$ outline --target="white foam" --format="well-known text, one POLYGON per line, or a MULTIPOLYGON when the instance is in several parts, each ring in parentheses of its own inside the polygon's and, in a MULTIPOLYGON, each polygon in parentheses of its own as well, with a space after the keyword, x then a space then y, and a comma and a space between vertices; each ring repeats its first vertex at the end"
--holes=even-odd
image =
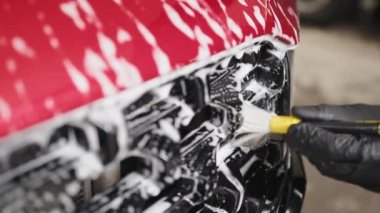
POLYGON ((258 160, 259 158, 255 155, 245 163, 240 169, 240 170, 241 173, 244 177, 247 172, 248 172, 249 168, 251 168, 252 164, 258 160))
POLYGON ((240 39, 244 38, 243 37, 243 34, 241 28, 235 23, 233 19, 230 18, 227 12, 226 7, 221 0, 218 0, 218 2, 224 13, 226 17, 227 23, 228 28, 240 39))
POLYGON ((183 20, 181 17, 174 8, 172 8, 169 4, 165 3, 164 2, 163 7, 169 19, 175 27, 183 33, 189 38, 193 40, 195 37, 194 33, 190 26, 185 22, 183 20))
POLYGON ((206 203, 204 206, 208 208, 213 212, 218 213, 228 213, 226 210, 213 206, 206 203))
POLYGON ((116 75, 116 84, 119 86, 126 88, 126 87, 135 85, 143 81, 141 77, 139 70, 135 66, 128 62, 127 62, 125 58, 117 57, 117 51, 116 46, 112 39, 108 37, 100 31, 97 35, 99 45, 103 55, 107 62, 115 73, 116 75))
POLYGON ((26 57, 33 58, 35 55, 35 53, 33 49, 29 46, 28 45, 25 40, 20 37, 14 37, 11 42, 12 44, 12 46, 17 53, 26 57))
POLYGON ((122 0, 113 0, 113 2, 120 6, 122 5, 122 0))
POLYGON ((172 70, 169 58, 165 52, 157 45, 157 42, 153 34, 140 22, 136 20, 136 24, 139 31, 143 36, 146 42, 152 46, 152 55, 159 73, 161 74, 159 75, 164 75, 168 73, 172 70))
POLYGON ((265 20, 263 16, 259 7, 258 6, 254 6, 254 15, 256 19, 262 27, 264 30, 265 28, 265 20))
MULTIPOLYGON (((295 38, 295 40, 298 40, 298 35, 297 28, 294 26, 285 13, 281 5, 277 3, 276 4, 276 5, 279 9, 285 18, 287 22, 291 27, 293 31, 295 38)), ((294 12, 292 9, 290 10, 294 12)), ((298 21, 298 18, 297 19, 298 21)))
POLYGON ((213 44, 213 40, 203 32, 199 26, 195 26, 195 28, 194 29, 196 38, 199 43, 197 58, 198 60, 207 58, 211 53, 209 47, 210 44, 213 44))
POLYGON ((83 73, 68 59, 64 59, 63 62, 63 64, 67 71, 70 78, 77 90, 83 94, 88 94, 90 89, 90 85, 87 79, 83 73))
POLYGON ((282 32, 282 26, 276 14, 273 10, 273 8, 271 8, 271 10, 275 20, 273 30, 272 28, 272 32, 276 37, 276 35, 280 35, 284 34, 282 32))
POLYGON ((103 170, 103 166, 98 157, 91 153, 83 152, 80 156, 79 160, 75 162, 76 174, 79 180, 84 180, 89 178, 94 179, 100 175, 103 170))
MULTIPOLYGON (((256 48, 255 44, 264 41, 269 41, 273 43, 277 50, 270 53, 277 55, 278 59, 282 59, 287 51, 295 48, 296 46, 282 42, 269 35, 264 36, 258 37, 238 45, 232 48, 213 55, 206 59, 200 60, 180 68, 176 71, 164 77, 158 77, 138 86, 131 88, 124 92, 121 92, 114 96, 112 96, 98 100, 91 104, 87 104, 83 106, 55 117, 55 118, 40 122, 40 123, 32 126, 22 131, 15 132, 0 138, 0 146, 5 146, 8 144, 18 145, 20 141, 24 143, 23 139, 24 135, 33 136, 39 139, 35 141, 44 141, 48 139, 44 135, 38 134, 33 134, 42 128, 51 129, 70 121, 75 120, 82 119, 92 107, 107 102, 114 102, 125 105, 130 103, 140 97, 144 92, 155 88, 158 86, 171 81, 179 77, 188 75, 201 68, 211 63, 214 63, 224 58, 235 54, 246 48, 256 48), (1 143, 2 142, 11 142, 9 143, 1 143)), ((228 64, 226 59, 225 64, 226 66, 228 64)), ((253 87, 259 88, 257 85, 253 87)), ((87 49, 87 51, 91 49, 87 49)))
POLYGON ((49 39, 50 46, 54 49, 56 49, 60 47, 60 45, 59 40, 55 37, 53 37, 49 39))
MULTIPOLYGON (((241 64, 240 68, 238 72, 236 72, 235 76, 236 82, 242 82, 243 80, 248 74, 254 68, 252 64, 241 64)), ((238 84, 237 86, 237 90, 240 91, 242 91, 241 84, 238 84)), ((245 51, 241 51, 241 57, 243 56, 244 52, 245 51)), ((238 55, 237 53, 236 55, 238 55)))
POLYGON ((38 11, 37 14, 37 19, 41 21, 43 21, 44 20, 46 16, 45 16, 44 12, 40 11, 38 11))
POLYGON ((157 46, 157 44, 156 40, 154 36, 141 22, 137 21, 135 21, 136 24, 139 31, 142 35, 145 41, 152 46, 157 46))
POLYGON ((219 148, 218 149, 216 153, 216 164, 217 166, 221 165, 228 156, 230 156, 235 149, 236 148, 229 143, 226 144, 219 148))
POLYGON ((126 29, 118 28, 117 33, 117 40, 119 43, 123 43, 128 42, 132 40, 132 38, 128 31, 124 30, 126 29))
POLYGON ((253 28, 256 34, 258 33, 258 30, 256 25, 250 16, 244 11, 243 14, 245 18, 245 19, 249 25, 253 28))
POLYGON ((108 68, 106 64, 100 56, 90 48, 86 48, 85 50, 84 65, 85 68, 87 73, 96 80, 101 88, 104 95, 110 95, 115 94, 117 90, 116 89, 112 82, 107 76, 104 72, 108 68))
POLYGON ((51 36, 53 34, 53 30, 51 26, 47 24, 46 24, 41 28, 43 28, 43 32, 47 35, 51 36))
POLYGON ((238 2, 242 5, 247 7, 248 5, 246 1, 247 0, 238 0, 238 2))
POLYGON ((200 13, 214 33, 218 36, 224 41, 224 45, 227 49, 231 47, 231 45, 229 41, 228 42, 226 34, 224 31, 220 23, 219 23, 215 20, 211 18, 206 9, 203 9, 199 4, 197 0, 188 0, 187 2, 190 6, 192 8, 199 13, 200 13))
POLYGON ((110 208, 114 210, 120 210, 120 206, 123 202, 123 198, 122 197, 118 197, 114 199, 110 204, 110 208))
POLYGON ((229 16, 227 19, 227 24, 229 28, 230 29, 231 29, 234 34, 240 39, 244 38, 243 37, 243 33, 241 29, 238 24, 236 24, 229 16))
POLYGON ((0 98, 0 117, 1 119, 6 121, 10 121, 11 117, 11 109, 6 101, 6 100, 1 97, 0 98))
POLYGON ((168 202, 164 201, 159 201, 157 202, 143 212, 146 213, 151 213, 166 212, 164 211, 171 207, 172 205, 172 204, 168 202))
POLYGON ((69 195, 74 196, 78 194, 80 190, 80 184, 77 182, 72 182, 70 183, 65 186, 65 190, 69 195))
POLYGON ((17 65, 14 59, 10 58, 6 60, 5 65, 7 70, 12 74, 16 72, 17 66, 17 65))
POLYGON ((44 105, 47 109, 51 110, 55 107, 55 103, 53 99, 50 97, 48 98, 46 98, 44 102, 44 105))
POLYGON ((185 3, 186 2, 179 1, 179 4, 185 12, 187 14, 192 17, 195 17, 195 14, 193 10, 188 7, 185 3))
POLYGON ((171 67, 169 58, 166 53, 159 48, 157 47, 156 46, 153 50, 153 57, 155 61, 157 67, 160 74, 160 75, 164 75, 170 72, 172 69, 171 67))
MULTIPOLYGON (((75 210, 75 206, 73 202, 74 202, 70 197, 63 193, 60 193, 59 195, 59 199, 64 208, 66 212, 74 212, 75 210)), ((62 211, 57 211, 60 212, 62 211)))
POLYGON ((95 12, 90 3, 86 0, 76 0, 80 9, 86 14, 87 21, 94 24, 97 28, 101 28, 101 24, 95 12))
POLYGON ((25 86, 24 82, 20 79, 17 79, 15 83, 14 82, 14 86, 15 88, 17 93, 22 96, 25 95, 26 89, 25 91, 25 86))
POLYGON ((174 127, 171 123, 166 120, 160 120, 159 123, 161 128, 167 136, 175 142, 179 142, 181 138, 177 128, 174 127))
POLYGON ((66 2, 60 4, 60 10, 72 20, 75 25, 78 29, 83 30, 86 28, 86 24, 85 23, 80 16, 80 14, 78 10, 76 2, 66 2))
MULTIPOLYGON (((105 101, 95 106, 88 111, 87 119, 91 122, 100 126, 105 127, 109 126, 115 128, 116 128, 117 139, 119 147, 128 147, 127 145, 128 141, 127 136, 128 132, 123 130, 127 129, 125 125, 124 117, 120 108, 120 106, 111 101, 105 101)), ((126 149, 121 149, 118 155, 124 156, 128 150, 126 149)))
MULTIPOLYGON (((274 8, 270 8, 275 19, 274 25, 272 29, 272 33, 274 37, 278 36, 288 41, 291 45, 292 46, 296 44, 296 43, 295 39, 290 36, 283 33, 282 25, 273 9, 274 8)), ((278 53, 279 53, 279 51, 275 51, 278 53)))
POLYGON ((239 191, 239 196, 237 208, 237 211, 239 211, 243 203, 243 201, 245 189, 244 187, 240 182, 232 173, 226 164, 223 162, 218 168, 224 175, 229 182, 239 191))

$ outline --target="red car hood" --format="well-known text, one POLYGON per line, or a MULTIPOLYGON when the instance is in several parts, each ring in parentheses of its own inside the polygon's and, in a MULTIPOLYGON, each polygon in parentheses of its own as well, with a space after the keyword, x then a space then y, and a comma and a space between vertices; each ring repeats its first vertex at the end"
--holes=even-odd
POLYGON ((294 0, 221 0, 217 1, 211 0, 114 0, 100 1, 92 0, 50 1, 28 0, 0 0, 0 136, 4 136, 96 100, 136 86, 154 78, 174 72, 181 67, 195 61, 207 59, 209 56, 258 37, 266 35, 272 35, 287 44, 295 46, 298 42, 298 23, 294 0))

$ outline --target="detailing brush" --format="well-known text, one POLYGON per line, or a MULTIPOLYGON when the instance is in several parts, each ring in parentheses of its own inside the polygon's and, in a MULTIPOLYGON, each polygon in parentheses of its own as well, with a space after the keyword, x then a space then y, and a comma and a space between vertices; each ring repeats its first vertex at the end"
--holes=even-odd
MULTIPOLYGON (((269 133, 278 134, 287 134, 289 128, 293 125, 303 122, 301 119, 294 116, 279 116, 274 113, 269 112, 247 103, 244 103, 242 109, 241 114, 244 119, 241 127, 238 132, 239 135, 251 135, 251 138, 246 137, 244 141, 238 138, 234 144, 241 146, 247 146, 254 148, 261 146, 264 143, 262 139, 266 137, 269 133)), ((306 121, 321 128, 337 133, 362 134, 380 136, 380 121, 369 121, 363 120, 361 121, 354 121, 350 122, 346 121, 306 121)))

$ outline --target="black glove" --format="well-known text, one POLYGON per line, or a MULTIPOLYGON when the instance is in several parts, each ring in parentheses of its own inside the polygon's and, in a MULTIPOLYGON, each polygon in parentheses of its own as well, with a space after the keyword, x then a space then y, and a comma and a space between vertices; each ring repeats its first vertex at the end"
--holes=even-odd
POLYGON ((311 163, 324 175, 340 180, 355 184, 370 190, 380 192, 380 137, 375 137, 363 135, 338 134, 330 132, 312 125, 306 121, 331 120, 349 121, 360 120, 380 120, 380 106, 356 105, 337 106, 321 105, 319 106, 297 107, 293 108, 293 114, 303 119, 306 123, 292 126, 289 130, 286 140, 291 148, 297 150, 308 158, 311 163))

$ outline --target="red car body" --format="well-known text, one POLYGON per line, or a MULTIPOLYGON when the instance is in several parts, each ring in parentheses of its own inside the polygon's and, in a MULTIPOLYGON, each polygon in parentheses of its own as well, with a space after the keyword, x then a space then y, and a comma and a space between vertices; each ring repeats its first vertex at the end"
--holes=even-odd
POLYGON ((216 1, 206 0, 179 1, 175 0, 159 1, 146 0, 110 1, 80 0, 74 1, 0 0, 0 136, 3 137, 92 102, 131 88, 158 77, 168 76, 182 67, 196 61, 207 60, 210 56, 250 40, 267 35, 275 37, 291 47, 295 46, 299 40, 299 27, 295 4, 295 0, 220 0, 216 1))
POLYGON ((53 0, 0 0, 0 212, 11 212, 134 212, 300 212, 306 183, 299 155, 288 149, 282 138, 266 138, 261 147, 254 149, 232 145, 234 141, 252 139, 249 133, 240 131, 243 124, 241 109, 254 105, 279 114, 289 114, 290 102, 290 64, 288 54, 299 43, 299 24, 294 0, 53 0))

